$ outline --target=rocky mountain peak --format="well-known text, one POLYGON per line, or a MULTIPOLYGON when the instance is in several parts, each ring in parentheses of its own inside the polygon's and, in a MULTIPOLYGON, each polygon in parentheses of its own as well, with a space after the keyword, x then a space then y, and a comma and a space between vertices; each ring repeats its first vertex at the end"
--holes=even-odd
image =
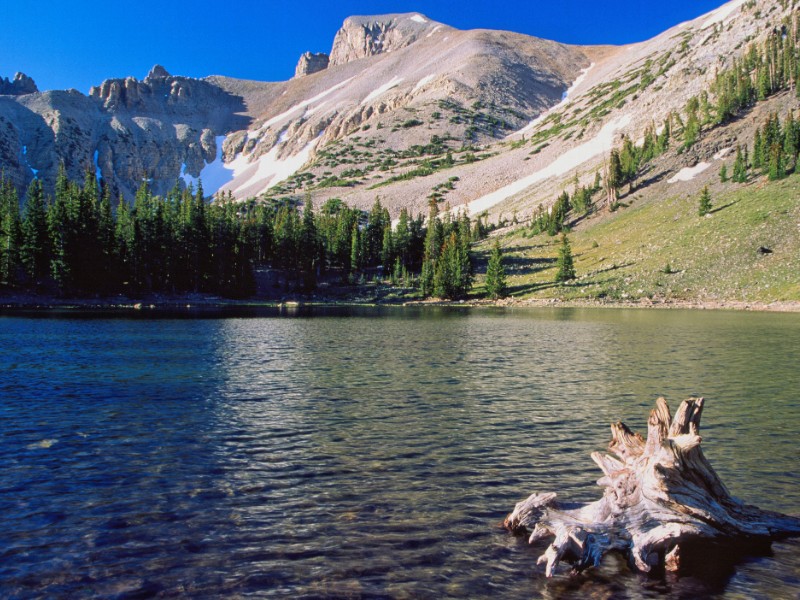
POLYGON ((317 53, 305 52, 300 58, 296 67, 295 73, 295 77, 299 77, 312 74, 327 69, 329 62, 329 55, 324 53, 317 53))
POLYGON ((162 65, 156 64, 151 69, 145 79, 146 83, 152 80, 161 79, 165 79, 171 77, 171 75, 162 65))
POLYGON ((23 95, 39 92, 38 88, 33 79, 21 72, 17 72, 12 80, 5 78, 0 78, 0 95, 23 95))
POLYGON ((355 16, 347 18, 335 37, 330 57, 330 64, 334 66, 343 64, 359 59, 400 49, 410 45, 438 26, 441 29, 442 25, 432 21, 419 13, 405 13, 377 16, 355 16))

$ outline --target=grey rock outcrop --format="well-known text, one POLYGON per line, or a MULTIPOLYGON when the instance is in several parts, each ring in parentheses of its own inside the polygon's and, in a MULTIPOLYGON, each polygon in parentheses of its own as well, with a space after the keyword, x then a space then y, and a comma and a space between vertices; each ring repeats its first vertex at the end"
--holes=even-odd
POLYGON ((145 78, 145 82, 150 82, 152 81, 166 79, 171 77, 170 73, 162 66, 157 64, 153 67, 145 78))
POLYGON ((166 193, 181 175, 198 176, 204 165, 216 159, 218 136, 247 127, 250 121, 243 98, 209 81, 170 75, 163 67, 156 65, 141 82, 133 77, 108 80, 92 88, 89 97, 74 90, 35 93, 35 84, 27 77, 18 75, 13 82, 0 80, 3 92, 12 90, 13 94, 0 94, 0 167, 22 192, 33 177, 39 177, 51 193, 59 166, 63 164, 71 180, 82 180, 87 170, 98 173, 116 194, 131 198, 143 179, 151 180, 151 189, 158 194, 166 193))
POLYGON ((23 73, 17 72, 12 80, 5 78, 0 78, 0 95, 23 95, 35 93, 39 91, 33 79, 23 73))
POLYGON ((295 77, 301 77, 322 71, 328 68, 329 62, 329 56, 324 53, 317 53, 305 52, 300 58, 296 67, 295 73, 295 77))
POLYGON ((347 18, 335 36, 330 57, 331 66, 342 65, 362 58, 395 51, 410 45, 432 29, 441 25, 433 22, 418 13, 407 13, 370 17, 357 16, 347 18))

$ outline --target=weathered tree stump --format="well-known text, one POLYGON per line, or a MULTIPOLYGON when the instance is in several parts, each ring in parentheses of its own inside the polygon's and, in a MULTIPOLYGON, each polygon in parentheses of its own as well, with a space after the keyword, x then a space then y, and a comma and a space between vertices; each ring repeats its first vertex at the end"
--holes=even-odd
POLYGON ((800 519, 750 506, 731 496, 705 457, 700 447, 699 424, 703 406, 703 398, 693 398, 683 401, 673 419, 664 398, 659 398, 649 418, 647 441, 620 422, 613 425, 609 450, 615 457, 595 452, 591 456, 605 475, 596 482, 605 489, 602 499, 586 505, 569 504, 558 501, 555 493, 536 493, 518 504, 504 522, 505 527, 513 532, 530 534, 529 543, 555 536, 554 540, 538 560, 539 564, 546 563, 546 575, 551 578, 561 560, 570 563, 575 574, 598 564, 606 552, 615 551, 625 553, 633 570, 649 572, 656 566, 674 572, 680 569, 683 551, 703 543, 722 540, 758 543, 800 534, 800 519))

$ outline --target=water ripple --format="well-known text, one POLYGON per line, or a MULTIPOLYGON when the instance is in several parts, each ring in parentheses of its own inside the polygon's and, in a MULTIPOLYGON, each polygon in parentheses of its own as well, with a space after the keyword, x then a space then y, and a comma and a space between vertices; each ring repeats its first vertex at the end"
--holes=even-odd
POLYGON ((448 312, 435 309, 322 314, 315 318, 179 319, 0 319, 0 432, 0 597, 170 597, 245 596, 309 598, 684 597, 703 595, 786 597, 796 595, 800 569, 796 542, 775 543, 770 557, 754 557, 733 571, 702 580, 684 579, 654 587, 613 557, 583 577, 545 582, 534 562, 538 551, 497 527, 514 503, 536 490, 554 490, 577 501, 597 498, 597 471, 588 454, 607 445, 607 424, 622 419, 640 430, 658 393, 676 400, 696 392, 709 397, 704 438, 707 453, 734 494, 777 511, 800 513, 797 434, 800 423, 800 320, 797 316, 669 312, 569 311, 448 312))

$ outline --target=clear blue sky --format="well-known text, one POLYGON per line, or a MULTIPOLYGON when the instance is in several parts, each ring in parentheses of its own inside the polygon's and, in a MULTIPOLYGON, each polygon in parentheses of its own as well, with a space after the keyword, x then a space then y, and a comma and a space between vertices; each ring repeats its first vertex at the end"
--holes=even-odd
POLYGON ((131 2, 108 0, 2 0, 0 31, 0 76, 10 77, 19 70, 34 78, 41 90, 76 88, 82 92, 110 77, 144 77, 153 64, 163 64, 172 74, 199 77, 215 74, 267 81, 285 80, 292 76, 298 56, 304 51, 329 52, 334 34, 347 16, 416 11, 459 29, 487 28, 509 30, 568 43, 585 44, 622 44, 645 40, 678 23, 696 17, 721 5, 723 0, 670 0, 659 2, 644 0, 561 0, 542 2, 535 0, 375 0, 367 3, 350 0, 227 0, 136 0, 131 2))

